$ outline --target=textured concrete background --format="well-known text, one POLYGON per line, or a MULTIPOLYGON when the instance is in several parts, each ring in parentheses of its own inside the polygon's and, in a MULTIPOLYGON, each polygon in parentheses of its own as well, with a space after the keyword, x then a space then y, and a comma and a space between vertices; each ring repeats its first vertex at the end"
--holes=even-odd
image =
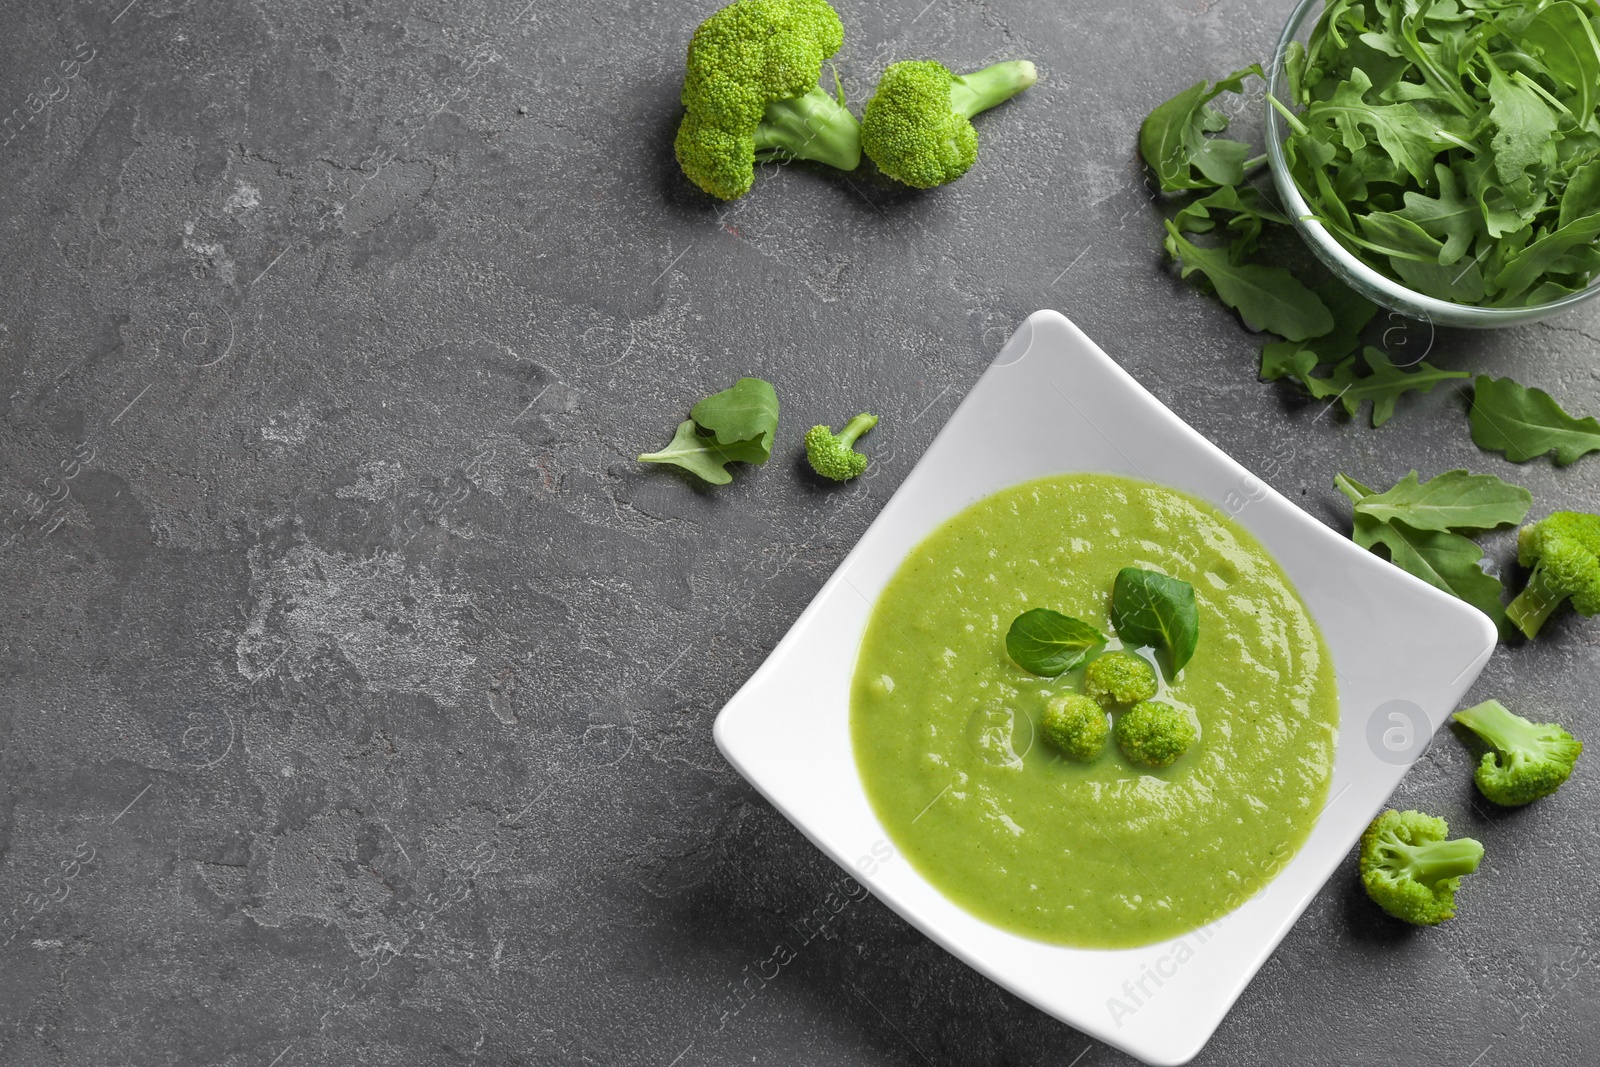
MULTIPOLYGON (((684 183, 670 160, 685 40, 713 4, 631 0, 372 3, 6 2, 0 104, 15 116, 0 134, 0 541, 0 1063, 330 1064, 1127 1064, 976 976, 852 886, 718 758, 710 722, 870 522, 1013 326, 1039 306, 1064 310, 1176 412, 1327 522, 1344 521, 1334 471, 1374 483, 1466 465, 1528 484, 1540 510, 1596 503, 1600 461, 1516 467, 1473 449, 1457 392, 1412 400, 1379 432, 1255 381, 1253 340, 1225 311, 1162 268, 1159 217, 1134 162, 1135 127, 1152 105, 1192 81, 1264 57, 1289 6, 1281 1, 840 0, 848 38, 838 67, 857 101, 889 60, 936 55, 957 67, 1031 56, 1045 77, 1024 99, 982 120, 983 160, 958 186, 916 195, 873 178, 774 169, 742 203, 712 204, 684 183), (631 458, 661 445, 692 402, 746 373, 774 380, 785 404, 778 456, 713 493, 631 458), (868 407, 883 415, 869 477, 842 490, 817 484, 795 459, 802 429, 868 407), (775 979, 760 980, 779 942, 795 952, 775 979)), ((1600 1041, 1596 775, 1582 772, 1556 799, 1507 816, 1479 810, 1461 742, 1442 735, 1396 799, 1441 813, 1489 848, 1456 922, 1430 932, 1397 929, 1364 901, 1346 861, 1201 1055, 1203 1064, 1591 1064, 1600 1041)), ((1542 384, 1577 411, 1600 411, 1600 306, 1541 327, 1437 338, 1431 359, 1542 384)), ((1600 740, 1593 694, 1600 626, 1562 619, 1536 647, 1501 650, 1476 694, 1557 715, 1600 740)))

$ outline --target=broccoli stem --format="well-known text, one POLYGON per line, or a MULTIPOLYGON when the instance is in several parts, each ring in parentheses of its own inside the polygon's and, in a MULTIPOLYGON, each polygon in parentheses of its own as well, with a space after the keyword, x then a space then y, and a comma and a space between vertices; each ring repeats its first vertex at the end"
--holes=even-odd
POLYGON ((1508 757, 1515 753, 1528 753, 1538 751, 1542 744, 1540 727, 1514 714, 1498 701, 1492 699, 1455 713, 1451 718, 1473 732, 1487 745, 1508 757))
POLYGON ((1478 868, 1484 853, 1482 844, 1471 837, 1445 841, 1431 842, 1419 845, 1398 845, 1395 850, 1405 859, 1407 872, 1418 882, 1431 887, 1443 880, 1470 874, 1478 868))
POLYGON ((1002 62, 972 73, 954 77, 950 91, 950 105, 952 111, 969 119, 1009 99, 1036 83, 1038 79, 1037 67, 1029 60, 1002 62))
POLYGON ((844 448, 851 448, 858 438, 875 427, 880 419, 875 415, 863 413, 853 418, 837 436, 838 443, 844 448))
POLYGON ((1535 637, 1549 617, 1567 596, 1567 592, 1552 585, 1546 579, 1542 562, 1535 566, 1529 577, 1527 587, 1506 607, 1506 616, 1528 639, 1535 637))
POLYGON ((754 135, 755 147, 759 159, 786 158, 812 160, 846 171, 855 169, 859 165, 861 152, 859 123, 841 102, 817 86, 800 97, 775 101, 769 104, 754 135))

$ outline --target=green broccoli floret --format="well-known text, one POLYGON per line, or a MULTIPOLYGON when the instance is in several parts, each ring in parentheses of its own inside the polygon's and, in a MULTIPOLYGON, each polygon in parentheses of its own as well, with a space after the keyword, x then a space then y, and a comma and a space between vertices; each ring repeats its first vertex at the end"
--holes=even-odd
POLYGON ((1109 733, 1106 711, 1100 704, 1086 696, 1071 691, 1052 698, 1047 704, 1041 720, 1041 732, 1046 741, 1064 753, 1082 760, 1091 760, 1100 755, 1105 746, 1109 733))
POLYGON ((1519 531, 1519 563, 1532 569, 1526 587, 1506 608, 1506 617, 1529 638, 1535 637, 1552 612, 1565 600, 1569 599, 1577 613, 1588 616, 1600 613, 1600 515, 1561 510, 1519 531))
POLYGON ((1194 726, 1182 711, 1162 701, 1146 700, 1137 703, 1118 717, 1115 726, 1116 739, 1125 755, 1133 762, 1153 767, 1167 767, 1184 753, 1197 738, 1194 726))
POLYGON ((1127 652, 1112 652, 1094 659, 1085 670, 1084 690, 1087 695, 1105 704, 1132 704, 1154 697, 1158 690, 1157 678, 1151 665, 1141 657, 1127 652))
POLYGON ((916 188, 930 188, 958 180, 977 160, 978 140, 970 118, 1011 98, 1036 82, 1038 77, 1036 66, 1027 60, 1003 62, 960 77, 936 61, 905 61, 891 64, 882 75, 875 92, 864 108, 861 129, 862 148, 884 174, 916 188))
POLYGON ((1393 917, 1418 925, 1436 925, 1454 916, 1454 897, 1462 876, 1477 870, 1484 851, 1480 842, 1470 838, 1447 840, 1448 826, 1445 820, 1412 810, 1400 812, 1392 809, 1383 811, 1369 826, 1361 838, 1359 866, 1362 883, 1369 897, 1393 917))
POLYGON ((824 477, 837 481, 847 481, 862 474, 868 465, 868 458, 852 449, 856 440, 875 426, 879 420, 875 415, 862 413, 851 420, 838 435, 834 435, 827 425, 815 425, 805 434, 804 441, 807 458, 813 470, 824 477))
POLYGON ((1486 798, 1500 805, 1520 806, 1555 792, 1570 776, 1584 745, 1558 724, 1537 724, 1515 714, 1495 700, 1488 700, 1474 707, 1455 713, 1453 719, 1471 731, 1492 749, 1483 755, 1474 776, 1478 788, 1486 798))
POLYGON ((797 158, 815 161, 852 171, 860 161, 860 126, 841 102, 817 86, 822 65, 843 43, 843 26, 836 12, 825 0, 736 0, 704 21, 696 30, 689 46, 681 103, 687 108, 676 138, 676 156, 686 175, 705 191, 724 200, 738 199, 752 187, 756 160, 797 158))

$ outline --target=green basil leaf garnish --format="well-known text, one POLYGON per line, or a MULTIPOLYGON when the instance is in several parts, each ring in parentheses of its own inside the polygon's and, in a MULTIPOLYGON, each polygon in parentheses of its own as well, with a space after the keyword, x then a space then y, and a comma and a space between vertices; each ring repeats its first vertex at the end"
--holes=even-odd
POLYGON ((1006 652, 1018 666, 1034 674, 1046 677, 1055 677, 1078 665, 1090 654, 1104 647, 1108 637, 1092 625, 1049 609, 1039 608, 1027 611, 1014 620, 1006 636, 1006 652))
POLYGON ((1164 652, 1171 675, 1175 676, 1192 657, 1198 641, 1199 619, 1194 591, 1190 583, 1149 570, 1127 566, 1116 575, 1112 597, 1111 622, 1118 636, 1125 645, 1132 647, 1151 647, 1164 652))

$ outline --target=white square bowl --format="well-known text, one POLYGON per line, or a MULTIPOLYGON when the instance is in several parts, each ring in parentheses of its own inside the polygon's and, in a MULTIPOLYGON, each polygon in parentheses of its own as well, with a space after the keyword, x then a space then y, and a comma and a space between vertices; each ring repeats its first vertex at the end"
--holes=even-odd
POLYGON ((718 715, 714 736, 723 755, 807 837, 909 922, 970 966, 1051 1015, 1150 1064, 1181 1065, 1194 1056, 1474 681, 1496 646, 1496 629, 1483 613, 1374 556, 1300 510, 1182 422, 1059 313, 1040 310, 1013 335, 870 528, 762 666, 718 715), (907 554, 940 523, 985 496, 1025 480, 1067 472, 1111 472, 1163 484, 1218 504, 1257 537, 1286 571, 1319 624, 1335 663, 1341 709, 1340 732, 1328 802, 1302 849, 1262 891, 1220 920, 1182 937, 1133 949, 1082 949, 1041 943, 990 925, 947 899, 897 853, 865 796, 854 759, 849 726, 851 680, 861 639, 876 598, 907 554))

